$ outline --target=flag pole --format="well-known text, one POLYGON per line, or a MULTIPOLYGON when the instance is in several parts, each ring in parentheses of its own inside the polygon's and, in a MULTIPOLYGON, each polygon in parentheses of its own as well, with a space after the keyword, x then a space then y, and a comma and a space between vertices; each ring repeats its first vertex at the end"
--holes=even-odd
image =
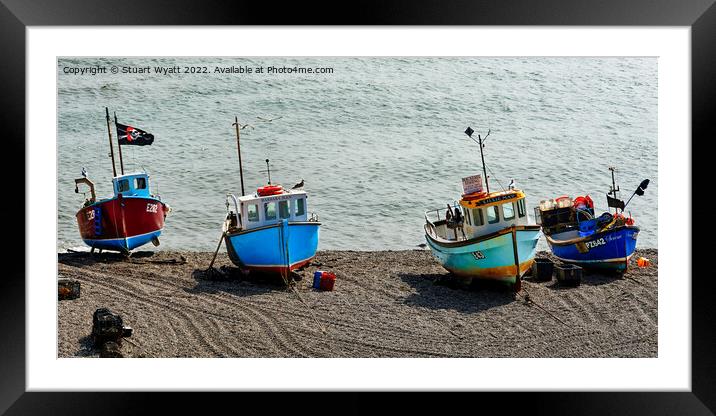
MULTIPOLYGON (((124 175, 123 160, 122 155, 121 144, 119 140, 119 133, 117 136, 118 140, 119 156, 120 160, 121 174, 124 175)), ((117 119, 116 112, 114 112, 114 115, 115 127, 117 127, 117 119)))
POLYGON ((110 148, 111 160, 112 158, 113 177, 116 177, 116 169, 114 156, 112 138, 111 130, 110 125, 110 119, 107 106, 106 108, 105 106, 106 112, 106 119, 108 132, 110 148))
POLYGON ((239 160, 241 186, 242 196, 245 196, 244 184, 243 175, 242 163, 240 147, 240 127, 238 122, 238 118, 239 117, 235 116, 235 123, 232 124, 236 127, 237 148, 239 160))

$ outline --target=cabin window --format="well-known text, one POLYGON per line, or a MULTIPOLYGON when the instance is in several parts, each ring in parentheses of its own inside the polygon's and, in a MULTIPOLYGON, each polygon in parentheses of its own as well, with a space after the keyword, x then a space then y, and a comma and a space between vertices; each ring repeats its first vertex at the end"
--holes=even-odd
POLYGON ((118 181, 118 192, 124 192, 129 191, 130 187, 129 185, 129 181, 127 179, 123 179, 123 180, 118 181))
POLYGON ((506 220, 511 220, 515 218, 515 209, 514 204, 511 202, 502 205, 503 217, 506 220))
POLYGON ((491 224, 499 222, 499 217, 498 208, 497 204, 486 208, 487 221, 490 225, 491 224))
POLYGON ((142 177, 137 177, 136 180, 136 184, 135 189, 146 189, 146 178, 142 177))
POLYGON ((286 219, 290 217, 289 201, 285 200, 287 201, 280 201, 279 204, 279 217, 282 219, 286 219))
POLYGON ((265 208, 265 219, 268 220, 275 220, 276 218, 276 202, 271 202, 264 204, 265 208))
POLYGON ((295 215, 297 216, 301 216, 305 214, 305 199, 301 198, 296 200, 296 210, 295 215))
POLYGON ((475 226, 479 226, 484 225, 484 220, 482 210, 478 208, 474 209, 472 209, 473 225, 475 226))
POLYGON ((526 213, 526 206, 525 201, 524 199, 520 199, 517 203, 518 215, 520 218, 525 217, 526 213))
POLYGON ((258 205, 254 204, 250 204, 247 208, 248 217, 248 221, 254 222, 259 221, 259 216, 258 205))

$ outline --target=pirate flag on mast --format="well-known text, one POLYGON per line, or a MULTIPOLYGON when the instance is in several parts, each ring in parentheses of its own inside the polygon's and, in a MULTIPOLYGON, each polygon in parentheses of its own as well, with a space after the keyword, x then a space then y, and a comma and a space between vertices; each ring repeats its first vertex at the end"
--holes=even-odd
POLYGON ((154 140, 154 135, 141 129, 128 125, 118 123, 115 113, 115 122, 118 138, 119 145, 139 145, 137 146, 151 145, 154 140))

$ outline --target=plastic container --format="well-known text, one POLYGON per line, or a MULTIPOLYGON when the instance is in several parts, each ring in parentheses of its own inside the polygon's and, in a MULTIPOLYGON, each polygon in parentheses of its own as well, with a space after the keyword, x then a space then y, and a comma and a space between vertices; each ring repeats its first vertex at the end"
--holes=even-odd
POLYGON ((556 200, 556 207, 559 208, 565 208, 572 207, 573 203, 572 199, 567 196, 563 196, 565 197, 561 197, 556 200))
POLYGON ((551 200, 544 200, 540 201, 539 207, 541 211, 546 211, 551 210, 555 208, 555 202, 552 198, 551 200))
POLYGON ((580 285, 583 272, 582 268, 578 266, 571 264, 555 264, 556 272, 556 278, 560 285, 571 286, 576 286, 580 285))
POLYGON ((318 271, 314 272, 313 284, 312 287, 317 289, 320 288, 320 285, 323 273, 325 273, 322 271, 318 271))
POLYGON ((334 287, 336 276, 334 273, 330 272, 323 272, 320 282, 320 289, 324 291, 332 291, 334 287))
POLYGON ((551 281, 552 279, 554 268, 554 264, 551 260, 544 258, 535 258, 532 267, 532 276, 534 280, 539 281, 551 281))

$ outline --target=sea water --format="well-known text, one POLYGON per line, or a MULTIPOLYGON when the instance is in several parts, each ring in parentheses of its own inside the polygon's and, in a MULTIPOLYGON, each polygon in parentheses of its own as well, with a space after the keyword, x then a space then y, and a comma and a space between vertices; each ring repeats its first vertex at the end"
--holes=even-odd
POLYGON ((627 200, 643 178, 652 180, 644 196, 635 196, 627 208, 641 229, 638 247, 657 247, 657 58, 251 58, 62 58, 58 60, 57 192, 58 204, 58 250, 82 245, 75 218, 84 196, 74 192, 74 180, 85 166, 101 197, 111 195, 112 170, 104 108, 116 113, 119 121, 155 134, 152 146, 122 146, 125 172, 146 171, 151 175, 151 189, 173 208, 161 237, 161 249, 213 251, 226 213, 225 194, 241 194, 234 117, 249 125, 241 131, 241 148, 247 194, 268 182, 265 159, 270 159, 271 181, 289 187, 304 179, 310 211, 317 213, 322 223, 319 249, 380 250, 411 249, 424 242, 424 211, 460 199, 462 177, 482 173, 479 147, 462 132, 469 126, 487 138, 484 149, 491 190, 507 187, 511 179, 527 194, 529 211, 543 199, 590 194, 599 212, 607 209, 605 196, 611 185, 609 166, 616 166, 622 199, 627 200))

